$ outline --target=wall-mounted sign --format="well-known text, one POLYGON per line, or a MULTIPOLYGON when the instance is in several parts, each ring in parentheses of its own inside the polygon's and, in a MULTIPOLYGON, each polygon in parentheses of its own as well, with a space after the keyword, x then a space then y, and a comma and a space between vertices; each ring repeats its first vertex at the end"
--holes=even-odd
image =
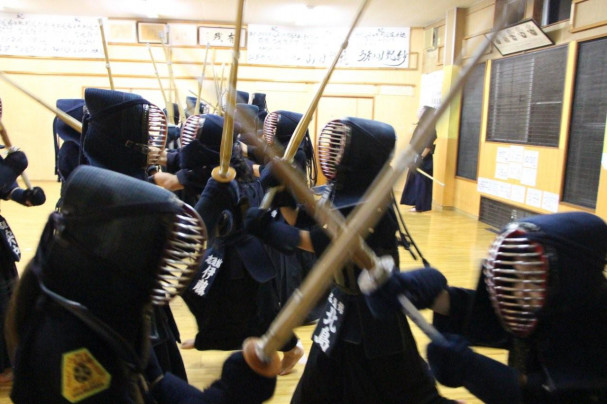
MULTIPOLYGON (((208 44, 212 47, 232 47, 234 43, 235 32, 235 28, 223 27, 210 27, 198 27, 198 44, 205 46, 208 44)), ((242 28, 240 39, 240 48, 246 47, 246 29, 242 28)))
MULTIPOLYGON (((493 40, 493 44, 502 55, 506 55, 547 46, 554 43, 541 29, 534 20, 526 20, 499 31, 493 40)), ((486 37, 491 34, 485 34, 486 37)))

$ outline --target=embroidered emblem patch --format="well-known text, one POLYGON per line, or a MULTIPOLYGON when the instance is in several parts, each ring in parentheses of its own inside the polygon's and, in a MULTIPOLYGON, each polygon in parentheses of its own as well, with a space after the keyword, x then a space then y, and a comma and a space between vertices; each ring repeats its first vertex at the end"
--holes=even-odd
POLYGON ((106 389, 110 386, 111 376, 86 348, 80 349, 63 354, 62 367, 62 396, 72 403, 76 403, 86 398, 94 395, 106 389))

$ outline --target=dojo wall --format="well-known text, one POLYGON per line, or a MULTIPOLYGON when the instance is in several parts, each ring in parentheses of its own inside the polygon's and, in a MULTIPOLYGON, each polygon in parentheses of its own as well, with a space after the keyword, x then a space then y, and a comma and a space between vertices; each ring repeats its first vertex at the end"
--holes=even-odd
MULTIPOLYGON (((397 131, 399 148, 409 142, 411 124, 414 120, 419 101, 419 83, 422 70, 421 54, 423 50, 424 28, 412 28, 411 34, 409 67, 405 69, 383 68, 336 68, 321 100, 318 113, 310 124, 311 136, 329 120, 346 114, 380 120, 393 125, 397 131)), ((82 98, 86 87, 110 88, 105 62, 104 58, 88 59, 0 56, 0 68, 11 79, 53 107, 57 98, 82 98)), ((13 143, 26 151, 30 161, 27 173, 32 180, 54 180, 54 152, 52 140, 52 122, 54 115, 29 97, 0 80, 0 96, 3 102, 3 122, 13 143)), ((238 90, 266 93, 269 111, 283 109, 304 113, 313 97, 319 83, 325 76, 326 68, 261 66, 247 63, 247 48, 241 50, 238 74, 238 90)), ((125 44, 108 42, 108 51, 115 89, 134 92, 159 105, 164 104, 147 46, 143 44, 125 44)), ((196 93, 205 55, 205 47, 183 47, 173 46, 172 65, 181 104, 185 105, 185 98, 191 90, 196 93)), ((227 81, 232 54, 230 48, 210 47, 202 96, 212 103, 216 102, 215 82, 223 75, 227 81)), ((166 92, 170 83, 164 50, 160 44, 151 45, 159 76, 166 92)))

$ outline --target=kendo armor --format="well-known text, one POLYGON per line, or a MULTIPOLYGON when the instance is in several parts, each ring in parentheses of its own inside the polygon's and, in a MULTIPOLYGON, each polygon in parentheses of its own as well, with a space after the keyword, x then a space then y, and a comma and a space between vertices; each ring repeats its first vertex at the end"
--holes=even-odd
POLYGON ((483 269, 488 292, 494 309, 500 318, 503 326, 506 330, 520 337, 524 337, 530 334, 537 325, 537 312, 544 306, 547 289, 549 269, 549 260, 543 245, 528 238, 527 233, 540 231, 538 227, 530 223, 517 222, 508 226, 494 241, 489 251, 489 256, 484 263, 483 269))
POLYGON ((607 396, 607 355, 603 344, 607 336, 607 280, 604 274, 607 250, 607 225, 600 217, 584 212, 568 212, 529 217, 509 225, 498 235, 490 250, 488 259, 484 262, 479 288, 484 286, 495 313, 505 330, 513 336, 509 364, 524 373, 542 374, 539 384, 530 382, 531 387, 559 402, 602 402, 607 396))
MULTIPOLYGON (((270 145, 277 145, 284 148, 287 147, 303 115, 295 112, 281 110, 270 112, 265 118, 263 128, 263 136, 265 141, 270 145)), ((311 188, 316 184, 317 174, 317 170, 315 162, 314 151, 308 130, 306 128, 306 132, 293 159, 297 164, 301 170, 307 172, 308 184, 311 188)))
POLYGON ((607 227, 601 219, 593 215, 580 212, 572 212, 553 215, 534 216, 509 225, 498 235, 491 248, 483 270, 486 286, 494 308, 504 327, 516 336, 523 337, 530 335, 538 324, 538 313, 557 310, 559 307, 580 305, 587 300, 589 293, 604 282, 603 272, 607 250, 607 227))
POLYGON ((390 158, 393 152, 396 139, 395 132, 392 126, 381 122, 359 118, 348 117, 331 121, 325 125, 318 138, 317 152, 320 168, 330 184, 330 197, 337 208, 353 206, 361 202, 362 196, 385 164, 390 158))
MULTIPOLYGON (((185 288, 199 265, 206 245, 206 227, 194 209, 181 201, 172 193, 143 181, 100 168, 80 165, 69 179, 63 193, 63 202, 58 212, 53 214, 50 221, 54 227, 53 238, 46 247, 46 256, 50 262, 57 251, 69 251, 88 259, 76 265, 79 269, 56 269, 47 273, 43 269, 41 279, 48 288, 68 299, 72 299, 93 309, 97 307, 111 304, 112 299, 106 299, 102 302, 94 300, 95 293, 86 293, 86 288, 101 288, 111 277, 124 278, 125 282, 133 283, 133 295, 142 292, 143 297, 156 305, 164 305, 185 288), (76 279, 72 279, 72 271, 77 271, 76 279)), ((122 298, 111 291, 106 291, 118 300, 122 298)))
MULTIPOLYGON (((139 382, 150 351, 149 324, 152 305, 164 305, 187 286, 200 264, 205 249, 207 236, 204 224, 193 208, 179 200, 173 193, 143 181, 105 169, 82 165, 74 171, 64 186, 62 204, 50 217, 42 236, 31 270, 38 282, 41 296, 31 305, 33 320, 29 321, 23 337, 28 342, 18 346, 14 395, 28 397, 31 391, 49 394, 45 399, 56 403, 60 394, 67 394, 54 381, 78 378, 77 366, 66 366, 65 357, 74 357, 76 350, 97 361, 103 369, 100 374, 109 374, 111 384, 97 390, 100 399, 114 397, 126 388, 135 398, 142 390, 139 382), (49 353, 48 362, 41 364, 35 355, 42 352, 49 353), (32 374, 38 374, 35 387, 27 385, 32 374), (52 375, 52 369, 60 375, 52 375)), ((68 390, 73 396, 78 392, 75 387, 68 390)))
POLYGON ((278 111, 274 111, 268 114, 265 119, 263 129, 263 137, 266 142, 271 145, 278 144, 283 147, 287 146, 295 130, 303 115, 301 114, 289 111, 280 110, 278 111))
POLYGON ((220 116, 211 114, 193 115, 188 118, 182 128, 181 135, 180 168, 194 169, 205 166, 213 167, 219 164, 220 158, 220 150, 224 119, 220 116))
POLYGON ((145 170, 148 166, 158 164, 161 153, 166 146, 168 129, 167 119, 163 111, 138 95, 116 91, 88 88, 85 92, 85 102, 88 113, 84 118, 83 131, 83 149, 84 155, 91 165, 108 169, 141 179, 147 178, 145 170))

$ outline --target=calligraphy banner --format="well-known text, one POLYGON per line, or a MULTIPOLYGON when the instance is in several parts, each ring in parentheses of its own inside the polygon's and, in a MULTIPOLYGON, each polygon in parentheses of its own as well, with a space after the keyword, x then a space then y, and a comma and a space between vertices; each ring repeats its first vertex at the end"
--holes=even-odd
MULTIPOLYGON (((347 28, 313 28, 291 27, 248 24, 248 35, 247 62, 254 64, 287 65, 300 66, 327 66, 332 62, 347 32, 347 28)), ((410 28, 388 27, 361 27, 354 30, 349 41, 348 46, 341 56, 338 65, 342 67, 375 67, 408 68, 409 62, 410 28)))
MULTIPOLYGON (((214 47, 232 47, 234 42, 235 32, 235 28, 223 27, 210 27, 202 26, 198 28, 198 44, 204 46, 208 45, 214 47)), ((246 46, 246 31, 243 27, 241 30, 240 43, 241 48, 246 46)))
POLYGON ((103 46, 97 17, 93 18, 47 15, 0 14, 0 55, 45 56, 95 58, 103 57, 103 46))

